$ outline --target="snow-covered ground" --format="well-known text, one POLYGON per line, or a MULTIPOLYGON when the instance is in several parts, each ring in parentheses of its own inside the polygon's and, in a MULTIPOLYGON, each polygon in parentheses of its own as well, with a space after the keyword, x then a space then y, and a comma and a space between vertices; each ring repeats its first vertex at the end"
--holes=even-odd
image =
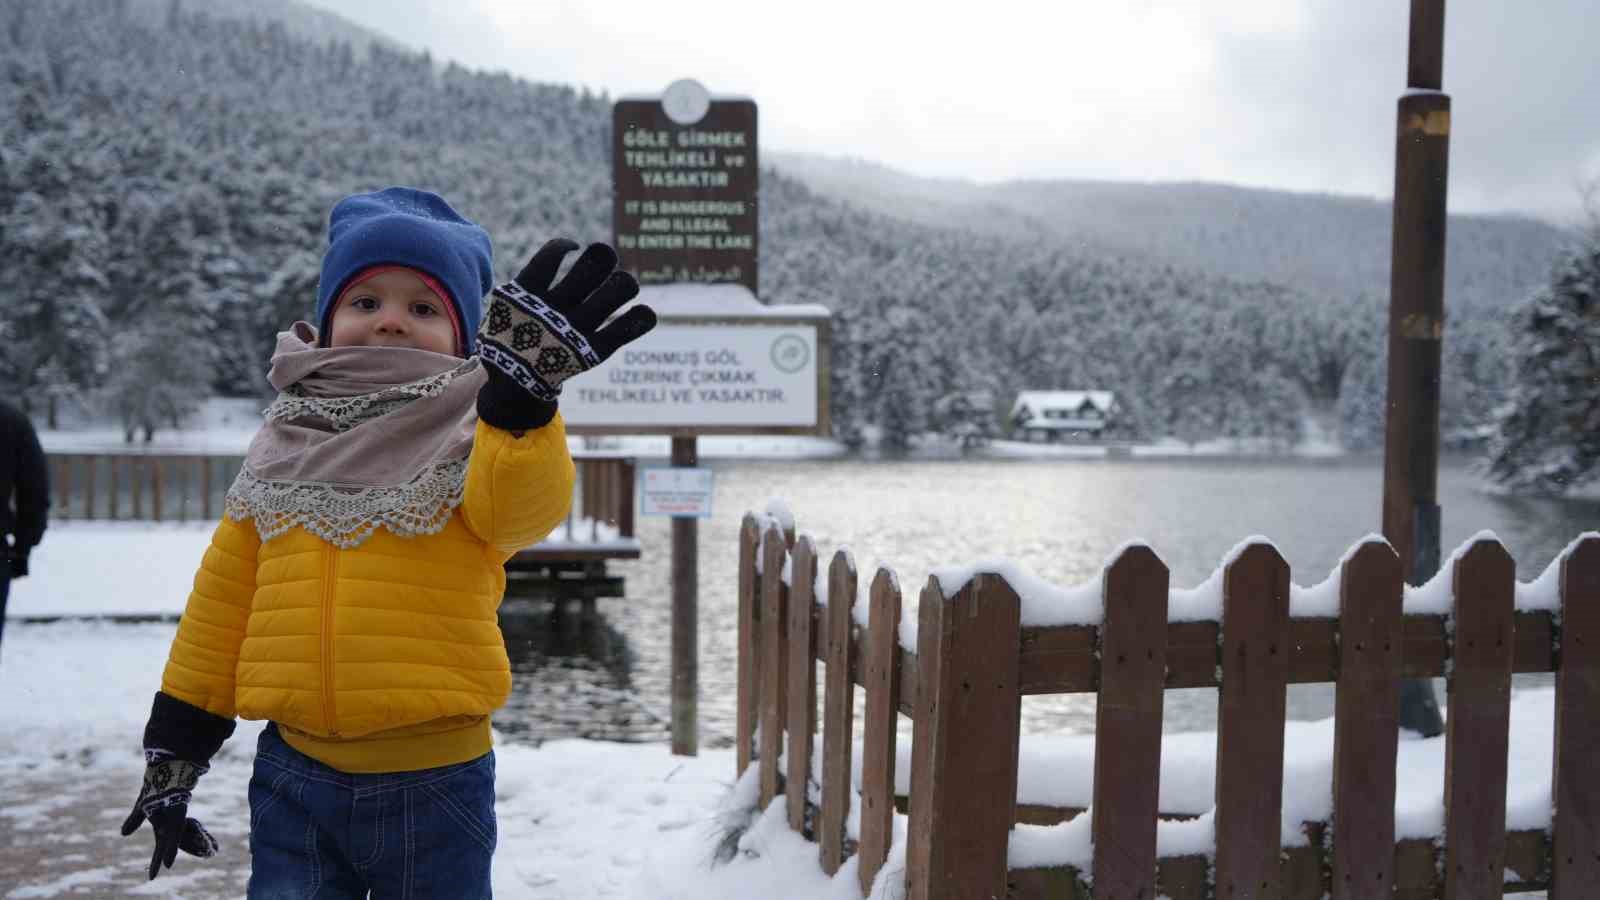
MULTIPOLYGON (((27 624, 13 623, 6 629, 0 659, 0 780, 29 799, 0 805, 0 897, 51 897, 83 890, 100 897, 141 886, 140 866, 148 862, 148 835, 123 840, 115 831, 137 793, 142 765, 139 748, 142 729, 175 627, 169 624, 118 625, 102 622, 27 624), (57 866, 58 824, 65 818, 91 824, 66 836, 78 864, 57 866)), ((502 742, 497 748, 499 846, 493 875, 496 895, 505 898, 672 897, 748 897, 741 872, 760 867, 763 877, 777 877, 770 861, 722 869, 712 878, 708 865, 716 834, 718 806, 735 780, 732 751, 707 752, 695 758, 673 757, 666 746, 562 740, 533 747, 502 742)), ((205 875, 210 862, 184 857, 150 889, 158 896, 238 897, 245 874, 236 862, 247 841, 248 811, 244 801, 259 723, 243 722, 198 787, 193 813, 214 831, 236 864, 220 884, 205 875)), ((817 878, 814 848, 803 855, 817 878)), ((802 875, 798 866, 785 879, 802 875)))
POLYGON ((175 615, 182 612, 215 523, 158 523, 129 521, 103 522, 53 523, 30 558, 31 576, 12 582, 7 612, 9 618, 59 616, 122 615, 175 615))
MULTIPOLYGON (((242 722, 197 790, 195 812, 223 841, 223 858, 204 862, 185 857, 152 885, 144 885, 140 869, 148 860, 148 835, 123 840, 116 830, 139 788, 141 733, 176 626, 169 622, 129 624, 82 620, 24 624, 24 617, 122 614, 165 615, 180 613, 212 526, 122 522, 58 524, 36 552, 30 577, 15 581, 0 656, 0 777, 18 802, 0 803, 0 898, 123 895, 240 897, 248 873, 246 789, 260 723, 242 722)), ((496 894, 506 898, 668 897, 746 897, 741 865, 711 873, 707 865, 717 832, 716 810, 735 780, 732 751, 712 751, 695 758, 673 757, 666 746, 563 740, 534 747, 501 741, 497 748, 499 840, 494 876, 496 894)), ((816 879, 814 849, 806 858, 816 879)))

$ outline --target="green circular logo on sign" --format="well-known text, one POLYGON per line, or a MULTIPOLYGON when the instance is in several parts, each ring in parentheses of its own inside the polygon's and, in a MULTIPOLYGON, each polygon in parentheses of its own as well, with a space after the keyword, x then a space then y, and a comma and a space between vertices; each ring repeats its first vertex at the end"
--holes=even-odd
POLYGON ((773 342, 771 350, 771 360, 778 370, 786 374, 792 374, 804 368, 810 361, 810 348, 803 339, 793 334, 787 334, 779 337, 773 342))

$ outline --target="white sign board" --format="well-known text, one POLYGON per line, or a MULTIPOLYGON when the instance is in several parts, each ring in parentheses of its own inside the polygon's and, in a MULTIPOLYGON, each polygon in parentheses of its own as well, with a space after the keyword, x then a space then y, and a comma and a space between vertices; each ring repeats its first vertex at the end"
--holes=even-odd
POLYGON ((707 518, 711 515, 713 480, 712 470, 705 468, 667 467, 648 467, 640 470, 642 515, 707 518))
POLYGON ((645 337, 623 347, 602 365, 569 380, 563 387, 560 408, 567 426, 631 427, 646 431, 668 427, 701 428, 817 427, 819 406, 818 325, 811 323, 680 324, 666 319, 645 337))

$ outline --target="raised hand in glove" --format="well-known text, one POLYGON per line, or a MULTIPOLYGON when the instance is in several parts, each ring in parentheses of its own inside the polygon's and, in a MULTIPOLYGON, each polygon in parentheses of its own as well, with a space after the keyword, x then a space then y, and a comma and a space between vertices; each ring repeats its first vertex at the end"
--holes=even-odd
POLYGON ((174 758, 164 750, 146 750, 147 766, 141 790, 132 812, 120 828, 124 838, 134 833, 148 817, 155 835, 155 847, 149 868, 149 878, 153 880, 163 866, 170 869, 179 850, 201 858, 213 857, 219 848, 217 842, 198 820, 186 816, 194 785, 209 767, 174 758))
POLYGON ((480 352, 489 380, 478 396, 478 415, 489 425, 518 432, 540 427, 553 419, 562 382, 600 364, 622 346, 642 336, 656 325, 656 315, 648 306, 636 305, 604 327, 600 326, 639 292, 634 276, 617 268, 616 251, 602 243, 590 244, 559 283, 553 283, 562 260, 579 245, 567 239, 553 239, 540 248, 513 281, 495 287, 478 332, 480 352))

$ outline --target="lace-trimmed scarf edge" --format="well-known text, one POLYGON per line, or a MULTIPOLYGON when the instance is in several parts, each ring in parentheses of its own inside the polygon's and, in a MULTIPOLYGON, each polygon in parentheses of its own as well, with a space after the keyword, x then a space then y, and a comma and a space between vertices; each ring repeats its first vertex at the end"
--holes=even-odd
POLYGON ((470 361, 461 366, 420 380, 369 393, 343 397, 314 397, 307 394, 297 385, 289 385, 262 413, 267 422, 286 422, 305 419, 326 421, 335 432, 342 432, 407 405, 414 400, 431 398, 440 395, 461 375, 476 370, 476 364, 470 361))
POLYGON ((263 543, 298 527, 345 550, 357 547, 381 527, 403 538, 440 533, 463 500, 468 459, 442 459, 422 469, 406 484, 372 486, 345 486, 316 482, 265 480, 243 467, 224 498, 224 513, 235 522, 252 519, 263 543))

